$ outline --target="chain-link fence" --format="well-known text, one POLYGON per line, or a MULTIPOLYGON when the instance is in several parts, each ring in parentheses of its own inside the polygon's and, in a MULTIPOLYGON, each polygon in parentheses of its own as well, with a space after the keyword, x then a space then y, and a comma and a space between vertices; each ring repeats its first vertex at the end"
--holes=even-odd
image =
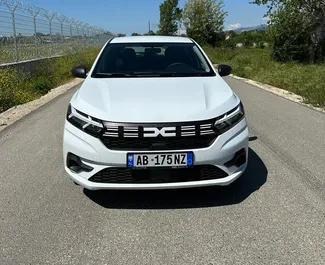
POLYGON ((109 37, 112 33, 100 28, 75 19, 28 4, 13 0, 0 0, 0 65, 3 64, 63 55, 68 54, 92 45, 103 45, 103 35, 109 37))

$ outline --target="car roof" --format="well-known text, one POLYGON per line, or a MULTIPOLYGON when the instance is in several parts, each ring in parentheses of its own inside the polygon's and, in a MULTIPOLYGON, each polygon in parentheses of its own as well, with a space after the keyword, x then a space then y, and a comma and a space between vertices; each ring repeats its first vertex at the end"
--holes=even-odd
POLYGON ((193 43, 193 42, 190 38, 186 37, 172 36, 127 36, 125 37, 115 37, 109 42, 112 43, 193 43))

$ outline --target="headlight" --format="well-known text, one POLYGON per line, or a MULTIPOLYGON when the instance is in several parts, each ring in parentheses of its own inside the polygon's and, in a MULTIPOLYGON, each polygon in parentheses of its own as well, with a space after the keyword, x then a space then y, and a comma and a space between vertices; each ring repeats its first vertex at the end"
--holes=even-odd
POLYGON ((69 122, 78 128, 91 135, 97 137, 102 130, 103 130, 103 126, 102 121, 99 120, 79 111, 74 108, 73 108, 70 103, 69 105, 66 118, 69 122))
POLYGON ((215 122, 215 126, 219 133, 222 134, 230 129, 237 124, 245 117, 245 113, 244 108, 242 103, 240 103, 236 108, 230 111, 221 117, 215 122))

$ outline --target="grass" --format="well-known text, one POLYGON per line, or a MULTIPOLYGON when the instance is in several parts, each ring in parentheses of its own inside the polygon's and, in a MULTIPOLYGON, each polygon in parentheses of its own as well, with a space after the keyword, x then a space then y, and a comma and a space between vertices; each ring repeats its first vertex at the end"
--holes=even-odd
POLYGON ((84 51, 76 53, 72 55, 56 58, 49 59, 42 61, 34 72, 30 74, 22 71, 14 67, 9 67, 4 69, 0 69, 0 113, 14 106, 22 104, 36 99, 49 92, 51 89, 63 84, 73 78, 70 71, 72 67, 80 64, 85 65, 89 70, 100 49, 97 47, 84 48, 84 51))
MULTIPOLYGON (((83 48, 89 44, 83 43, 78 43, 68 42, 66 43, 57 43, 52 45, 48 44, 41 44, 37 46, 37 51, 35 44, 32 43, 28 44, 24 44, 18 43, 18 62, 28 60, 32 60, 40 58, 45 58, 70 54, 74 53, 76 49, 80 49, 81 46, 83 50, 83 48), (36 51, 38 55, 36 57, 36 51)), ((0 42, 0 64, 4 64, 11 63, 15 62, 15 56, 13 43, 12 45, 3 45, 2 46, 0 42)))
POLYGON ((270 50, 266 49, 248 48, 235 48, 237 49, 203 47, 204 49, 213 63, 218 64, 229 64, 233 69, 233 74, 242 77, 250 79, 278 87, 302 96, 305 102, 318 107, 325 107, 325 64, 309 65, 294 63, 280 63, 273 60, 270 55, 270 50))

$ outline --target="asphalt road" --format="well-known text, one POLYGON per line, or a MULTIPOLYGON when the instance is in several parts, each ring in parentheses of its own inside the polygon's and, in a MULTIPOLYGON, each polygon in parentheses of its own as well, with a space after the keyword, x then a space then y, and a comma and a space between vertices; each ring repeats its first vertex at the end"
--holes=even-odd
POLYGON ((0 264, 10 265, 31 264, 196 264, 204 265, 233 264, 325 264, 325 115, 228 77, 229 83, 241 97, 246 109, 251 134, 249 166, 244 176, 231 187, 223 187, 173 191, 107 192, 86 192, 69 180, 62 166, 62 142, 63 122, 68 102, 74 90, 67 93, 47 104, 1 132, 0 139, 0 264))

